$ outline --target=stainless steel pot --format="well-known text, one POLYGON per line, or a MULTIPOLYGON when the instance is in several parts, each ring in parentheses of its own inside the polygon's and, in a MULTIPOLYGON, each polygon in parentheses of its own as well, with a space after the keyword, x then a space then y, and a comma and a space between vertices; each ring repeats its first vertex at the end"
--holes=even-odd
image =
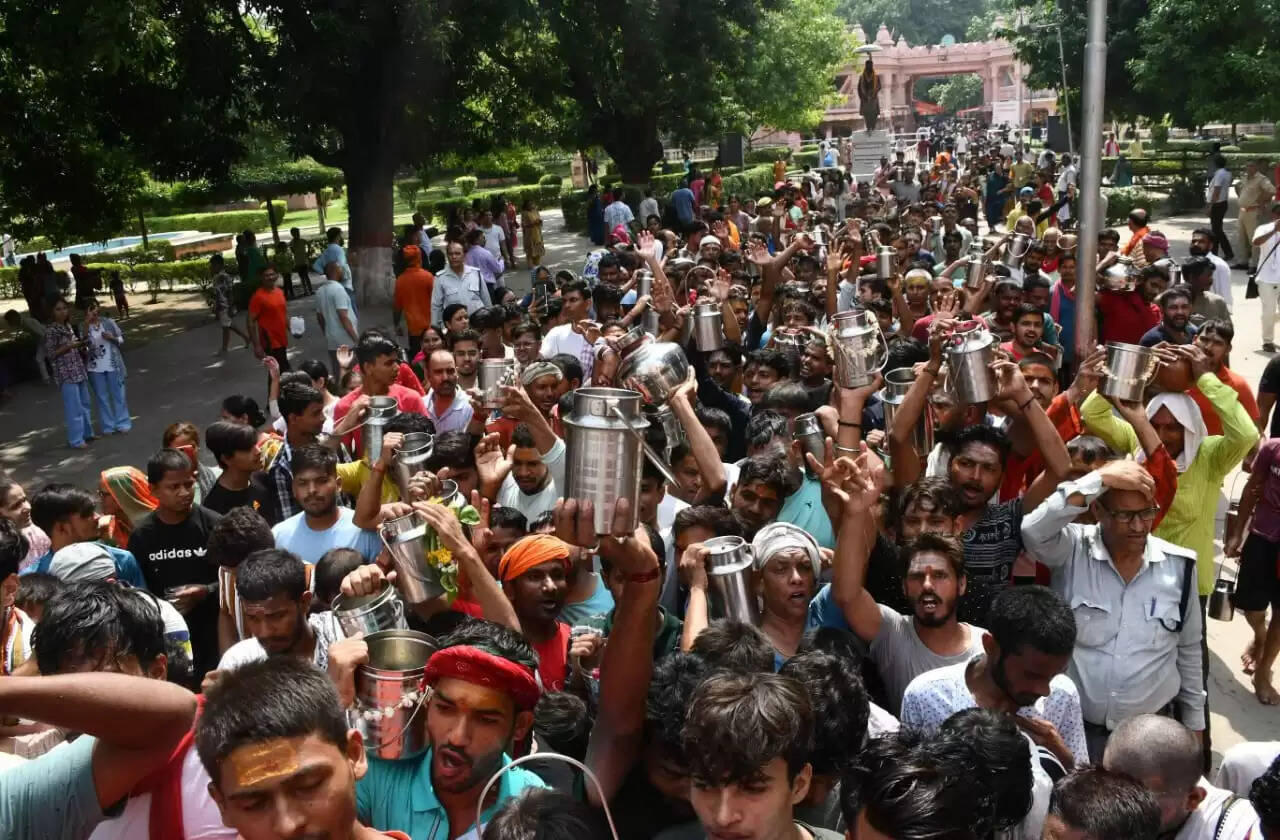
POLYGON ((695 305, 690 313, 689 318, 692 324, 692 335, 696 348, 703 353, 722 349, 725 344, 723 328, 722 312, 718 303, 710 302, 700 302, 695 305))
POLYGON ((876 272, 878 279, 886 281, 892 277, 895 273, 897 261, 897 249, 889 245, 879 245, 876 250, 876 272))
POLYGON ((362 437, 363 453, 371 464, 376 462, 380 456, 385 426, 398 411, 398 403, 394 397, 386 396, 370 397, 367 407, 367 414, 363 424, 362 437))
POLYGON ((477 387, 481 394, 481 404, 485 409, 492 410, 500 408, 502 401, 501 387, 514 385, 516 380, 516 363, 514 359, 496 358, 480 359, 477 371, 477 387))
MULTIPOLYGON (((812 412, 797 415, 792 422, 792 440, 800 442, 803 452, 811 453, 820 465, 825 465, 825 431, 817 414, 812 412)), ((811 470, 806 459, 805 464, 806 470, 811 470)))
POLYGON ((980 253, 969 257, 963 287, 970 291, 979 291, 982 287, 988 272, 988 265, 985 256, 980 253))
MULTIPOLYGON (((657 336, 659 325, 659 313, 650 305, 642 315, 639 328, 644 332, 652 336, 657 336)), ((637 273, 637 298, 652 294, 653 274, 649 271, 641 268, 637 273)))
POLYGON ((426 663, 439 646, 435 639, 423 633, 401 629, 379 631, 365 637, 370 661, 357 667, 355 676, 357 725, 364 737, 366 753, 382 759, 394 760, 408 758, 423 752, 429 745, 426 732, 424 706, 430 690, 423 683, 426 663))
MULTIPOLYGON (((894 416, 905 399, 908 390, 915 379, 915 374, 912 368, 903 367, 887 371, 884 376, 884 385, 879 394, 884 409, 886 431, 892 427, 894 416)), ((926 455, 933 449, 932 430, 927 418, 928 412, 923 411, 913 431, 912 444, 918 455, 926 455)))
POLYGON ((405 601, 410 604, 423 603, 444 594, 437 570, 426 562, 424 540, 427 528, 425 517, 415 511, 407 515, 384 522, 379 529, 380 536, 392 559, 393 567, 397 573, 397 585, 405 601))
POLYGON ((362 633, 367 636, 380 631, 407 628, 404 612, 404 605, 392 585, 386 585, 380 592, 371 595, 355 596, 340 595, 333 601, 332 610, 346 638, 362 633))
POLYGON ((954 390, 960 403, 966 405, 984 403, 994 398, 999 389, 990 365, 995 359, 995 336, 985 328, 976 324, 968 329, 957 331, 948 337, 946 346, 949 368, 948 383, 954 390))
POLYGON ((423 432, 414 432, 405 435, 401 446, 392 459, 391 474, 403 501, 410 501, 409 484, 414 476, 427 471, 427 463, 433 453, 434 438, 431 434, 423 432))
POLYGON ((830 329, 834 347, 835 380, 842 388, 856 388, 868 386, 887 361, 888 345, 880 329, 876 314, 867 310, 848 310, 832 316, 830 329))
POLYGON ((727 618, 755 625, 759 625, 759 607, 753 584, 753 562, 750 546, 743 538, 735 536, 720 536, 706 540, 703 545, 710 551, 706 560, 709 586, 710 614, 713 619, 727 618))
POLYGON ((649 342, 628 353, 619 366, 618 381, 624 388, 638 392, 646 402, 656 405, 664 404, 674 389, 686 381, 689 368, 689 362, 681 346, 670 342, 649 342))
POLYGON ((1232 600, 1234 593, 1234 581, 1221 577, 1216 580, 1214 588, 1209 598, 1207 613, 1208 617, 1220 621, 1231 621, 1234 616, 1234 606, 1232 600))
POLYGON ((1104 395, 1128 401, 1139 401, 1143 399, 1145 389, 1155 372, 1158 360, 1154 351, 1150 348, 1119 342, 1108 342, 1106 346, 1106 357, 1103 370, 1104 378, 1097 389, 1104 395))
POLYGON ((641 412, 641 396, 637 391, 609 388, 581 388, 574 392, 573 410, 562 421, 565 429, 566 459, 564 497, 591 501, 594 506, 594 522, 598 534, 612 534, 615 503, 623 497, 632 504, 626 529, 633 530, 638 520, 638 501, 641 473, 640 457, 648 457, 671 483, 676 483, 676 479, 661 457, 644 440, 643 431, 650 425, 641 412))
POLYGON ((1021 266, 1022 260, 1030 246, 1032 241, 1032 237, 1022 233, 1014 233, 1007 244, 1000 260, 1006 267, 1017 268, 1021 266))

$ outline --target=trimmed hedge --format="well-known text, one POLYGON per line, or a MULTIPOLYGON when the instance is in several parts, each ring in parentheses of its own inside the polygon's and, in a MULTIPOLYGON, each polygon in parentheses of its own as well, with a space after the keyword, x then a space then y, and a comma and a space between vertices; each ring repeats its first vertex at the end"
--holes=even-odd
POLYGON ((792 155, 790 162, 790 168, 802 168, 807 165, 812 169, 818 168, 820 164, 820 150, 815 149, 798 152, 792 155))
POLYGON ((746 153, 745 160, 748 164, 760 164, 767 163, 771 164, 780 158, 787 161, 791 159, 793 152, 789 146, 770 146, 751 150, 746 153))
POLYGON ((454 182, 462 196, 469 196, 474 190, 478 181, 477 176, 460 176, 454 179, 454 182))
POLYGON ((1107 198, 1107 223, 1125 221, 1134 208, 1141 207, 1150 211, 1161 203, 1159 198, 1147 191, 1137 187, 1125 187, 1121 188, 1105 188, 1104 193, 1107 198))
MULTIPOLYGON (((196 230, 214 233, 239 233, 247 229, 257 231, 269 227, 269 222, 266 211, 262 210, 235 211, 216 213, 190 214, 174 216, 159 216, 146 219, 148 232, 161 232, 185 230, 196 230)), ((141 235, 136 219, 131 222, 126 234, 141 235)), ((277 219, 278 224, 283 217, 282 213, 277 219)))

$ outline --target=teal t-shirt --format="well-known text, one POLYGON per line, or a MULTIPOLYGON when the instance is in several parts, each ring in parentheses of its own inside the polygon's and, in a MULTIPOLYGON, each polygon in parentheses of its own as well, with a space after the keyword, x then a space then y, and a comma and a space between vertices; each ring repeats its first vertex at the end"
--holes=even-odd
POLYGON ((75 741, 58 747, 34 760, 13 766, 0 773, 0 836, 49 840, 79 840, 88 836, 106 816, 99 804, 92 771, 92 758, 96 739, 84 735, 75 741))
POLYGON ((822 548, 835 549, 835 535, 829 518, 822 504, 820 481, 806 474, 799 489, 785 499, 776 521, 793 524, 809 533, 822 548))

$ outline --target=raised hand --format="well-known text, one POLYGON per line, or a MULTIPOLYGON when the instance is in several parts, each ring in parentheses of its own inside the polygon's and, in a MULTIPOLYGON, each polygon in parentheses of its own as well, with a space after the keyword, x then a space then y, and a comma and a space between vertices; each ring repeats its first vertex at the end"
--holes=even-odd
POLYGON ((652 233, 647 230, 641 230, 637 236, 636 245, 636 253, 641 257, 646 260, 654 258, 656 254, 655 239, 652 233))

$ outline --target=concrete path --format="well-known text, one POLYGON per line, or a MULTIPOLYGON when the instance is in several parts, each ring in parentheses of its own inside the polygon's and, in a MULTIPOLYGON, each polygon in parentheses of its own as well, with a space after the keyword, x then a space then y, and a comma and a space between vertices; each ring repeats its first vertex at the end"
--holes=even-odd
MULTIPOLYGON (((177 420, 189 420, 202 429, 218 417, 222 397, 240 392, 258 399, 265 411, 265 374, 250 352, 238 349, 222 359, 212 355, 220 343, 220 332, 210 319, 201 326, 130 349, 127 339, 129 326, 125 321, 129 403, 135 418, 131 434, 100 439, 85 451, 70 451, 66 446, 58 394, 52 387, 30 384, 15 386, 0 407, 0 463, 30 487, 53 481, 70 481, 87 487, 95 484, 102 468, 125 464, 141 465, 159 448, 164 427, 177 420)), ((1272 739, 1280 725, 1280 707, 1264 707, 1254 698, 1251 683, 1240 670, 1239 656, 1250 636, 1242 615, 1229 623, 1209 621, 1213 745, 1217 754, 1238 741, 1272 739)), ((1269 357, 1261 353, 1259 303, 1244 300, 1244 272, 1234 272, 1234 321, 1237 333, 1231 367, 1256 384, 1269 357)), ((547 255, 544 261, 553 271, 564 268, 579 272, 590 244, 584 236, 563 231, 559 210, 543 211, 547 255)), ((307 317, 307 334, 291 352, 292 359, 325 358, 323 339, 315 323, 311 298, 293 300, 289 312, 307 317)), ((1207 221, 1196 216, 1157 220, 1152 226, 1169 236, 1175 258, 1186 256, 1191 230, 1207 221)), ((521 293, 528 289, 529 272, 523 267, 508 273, 505 283, 521 293)), ((361 312, 360 325, 389 324, 388 312, 361 312)), ((1219 500, 1217 515, 1219 534, 1233 477, 1228 479, 1219 500)), ((1227 222, 1228 233, 1234 235, 1235 222, 1227 222)))

